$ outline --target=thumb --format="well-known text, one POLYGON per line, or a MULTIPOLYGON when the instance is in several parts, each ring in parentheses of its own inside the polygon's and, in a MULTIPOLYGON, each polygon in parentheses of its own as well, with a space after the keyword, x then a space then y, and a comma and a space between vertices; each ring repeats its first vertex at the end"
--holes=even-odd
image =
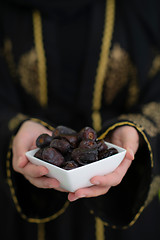
POLYGON ((19 168, 23 168, 27 165, 28 161, 27 157, 25 156, 20 156, 17 160, 17 167, 19 168))

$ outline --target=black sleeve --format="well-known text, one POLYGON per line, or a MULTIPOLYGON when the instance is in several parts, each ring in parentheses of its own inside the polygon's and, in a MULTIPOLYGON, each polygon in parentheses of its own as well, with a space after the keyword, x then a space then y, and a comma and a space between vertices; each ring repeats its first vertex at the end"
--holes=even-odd
POLYGON ((101 218, 106 226, 125 228, 131 226, 135 222, 146 207, 158 193, 160 186, 160 150, 159 146, 160 140, 160 86, 159 81, 160 75, 159 72, 152 78, 149 77, 141 87, 140 92, 143 96, 137 105, 131 111, 126 111, 125 113, 108 120, 103 122, 103 128, 99 134, 100 138, 104 138, 117 127, 126 125, 134 127, 138 131, 140 138, 140 145, 133 162, 127 173, 120 184, 116 187, 112 187, 106 195, 95 198, 85 200, 92 213, 101 218))

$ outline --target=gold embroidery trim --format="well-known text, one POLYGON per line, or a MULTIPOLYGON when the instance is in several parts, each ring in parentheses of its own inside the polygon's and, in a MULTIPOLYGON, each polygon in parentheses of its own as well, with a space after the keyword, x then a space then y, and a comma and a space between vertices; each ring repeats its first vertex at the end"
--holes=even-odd
POLYGON ((28 94, 37 100, 37 102, 41 104, 40 101, 41 92, 40 91, 39 77, 38 66, 37 53, 35 49, 36 48, 31 48, 30 50, 26 52, 20 57, 17 68, 19 79, 21 85, 25 90, 28 94))
POLYGON ((8 126, 9 130, 12 131, 17 128, 20 123, 26 119, 27 119, 27 116, 20 113, 18 114, 9 121, 8 126))
POLYGON ((100 139, 106 138, 105 137, 109 132, 113 130, 117 127, 124 126, 124 125, 128 125, 134 127, 140 132, 144 139, 146 143, 150 153, 151 167, 153 167, 153 155, 152 151, 151 146, 144 132, 143 133, 143 128, 139 126, 136 125, 136 124, 126 121, 122 122, 120 122, 115 124, 110 127, 102 134, 101 135, 99 138, 100 139))
POLYGON ((145 128, 146 133, 152 137, 156 136, 158 133, 158 129, 155 124, 154 125, 151 121, 140 114, 124 114, 120 116, 119 119, 128 119, 128 120, 133 122, 142 129, 143 127, 143 131, 145 128))
POLYGON ((110 59, 109 59, 107 75, 105 78, 105 87, 104 94, 105 100, 107 104, 108 105, 112 104, 112 103, 116 96, 119 92, 126 84, 128 80, 128 72, 130 68, 130 61, 129 56, 125 50, 121 48, 121 46, 117 43, 115 43, 110 53, 110 59))
POLYGON ((142 110, 143 114, 148 117, 152 119, 153 119, 153 120, 156 124, 158 128, 158 133, 160 133, 160 103, 158 102, 151 102, 145 105, 144 106, 142 110))
POLYGON ((148 74, 149 78, 153 78, 159 71, 160 69, 160 55, 158 54, 154 59, 152 63, 151 69, 150 70, 148 74))
POLYGON ((106 9, 104 29, 103 35, 101 48, 100 57, 98 64, 94 88, 93 97, 93 102, 92 111, 93 109, 92 116, 93 126, 96 131, 99 131, 101 128, 101 118, 100 113, 102 94, 103 86, 108 63, 109 53, 113 32, 114 27, 115 9, 115 0, 110 0, 106 1, 106 9))
POLYGON ((41 124, 47 128, 52 131, 54 130, 54 127, 51 126, 45 122, 39 119, 33 118, 32 118, 29 120, 36 122, 36 123, 40 123, 41 124))
POLYGON ((132 106, 137 102, 139 95, 139 87, 137 77, 137 70, 135 66, 133 64, 127 51, 122 48, 121 47, 119 43, 115 43, 112 48, 110 52, 109 60, 108 64, 108 68, 105 79, 104 88, 104 98, 107 105, 113 104, 112 103, 116 97, 124 87, 128 84, 128 91, 126 91, 126 97, 127 95, 126 101, 126 105, 127 109, 132 106))
POLYGON ((43 40, 42 25, 42 21, 41 17, 40 12, 36 10, 36 11, 33 12, 33 24, 34 36, 35 46, 37 54, 38 60, 38 73, 40 88, 40 103, 42 107, 44 107, 46 106, 48 101, 47 90, 47 84, 46 61, 45 52, 43 44, 43 40))
POLYGON ((18 75, 17 74, 16 66, 12 50, 12 42, 11 40, 7 38, 7 39, 4 40, 4 47, 2 51, 3 54, 5 58, 8 65, 8 67, 10 71, 11 76, 14 78, 18 75))
POLYGON ((139 97, 140 89, 139 91, 139 86, 137 78, 137 70, 135 66, 130 63, 130 77, 131 79, 128 90, 128 97, 127 101, 126 106, 128 109, 132 106, 137 103, 139 97))

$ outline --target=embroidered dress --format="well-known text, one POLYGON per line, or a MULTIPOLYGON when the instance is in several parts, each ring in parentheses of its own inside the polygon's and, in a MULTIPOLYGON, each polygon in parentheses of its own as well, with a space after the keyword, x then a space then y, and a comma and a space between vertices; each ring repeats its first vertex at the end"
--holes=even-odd
POLYGON ((160 207, 158 197, 160 186, 160 77, 160 5, 159 1, 153 0, 142 1, 112 0, 51 1, 47 0, 1 0, 0 5, 0 139, 1 144, 0 153, 0 205, 1 221, 0 228, 1 240, 51 240, 106 240, 151 239, 158 240, 160 236, 160 207), (107 194, 99 197, 78 200, 71 204, 67 199, 67 194, 53 190, 36 188, 25 179, 22 175, 15 172, 12 167, 12 140, 22 123, 29 119, 42 124, 51 130, 58 125, 65 125, 78 131, 85 126, 92 126, 101 138, 105 138, 108 133, 117 127, 127 125, 135 127, 139 133, 141 140, 141 145, 130 168, 121 183, 117 186, 111 188, 107 194))

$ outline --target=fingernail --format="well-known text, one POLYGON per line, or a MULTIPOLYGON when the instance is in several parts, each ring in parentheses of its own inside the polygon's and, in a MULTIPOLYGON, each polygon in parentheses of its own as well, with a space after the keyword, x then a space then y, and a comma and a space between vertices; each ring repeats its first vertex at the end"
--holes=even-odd
POLYGON ((47 174, 48 173, 40 172, 40 175, 43 176, 47 174))
POLYGON ((71 202, 75 201, 79 198, 77 197, 72 197, 74 198, 70 199, 71 202))
POLYGON ((47 174, 48 172, 48 170, 42 170, 40 173, 41 176, 43 176, 47 174))
POLYGON ((127 150, 130 155, 131 160, 135 159, 134 158, 134 154, 132 150, 133 149, 127 149, 127 150))

